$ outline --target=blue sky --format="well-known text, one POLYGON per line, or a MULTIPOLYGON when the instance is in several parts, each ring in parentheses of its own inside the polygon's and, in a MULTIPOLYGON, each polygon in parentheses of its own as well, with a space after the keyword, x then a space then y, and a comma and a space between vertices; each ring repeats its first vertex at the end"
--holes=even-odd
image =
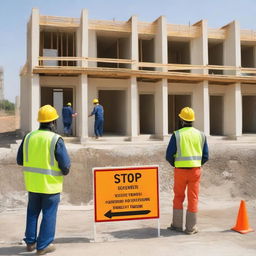
POLYGON ((4 69, 4 75, 5 97, 14 102, 15 96, 19 95, 19 71, 25 62, 26 50, 26 25, 33 7, 39 8, 40 14, 57 16, 80 17, 81 9, 86 7, 89 12, 89 19, 95 19, 112 20, 112 19, 124 21, 129 19, 133 15, 137 15, 140 21, 153 21, 157 18, 162 15, 166 16, 168 23, 175 24, 192 24, 202 19, 208 19, 208 27, 215 28, 221 27, 233 20, 239 20, 241 28, 256 30, 256 0, 154 0, 59 0, 1 0, 0 11, 0 64, 4 69))

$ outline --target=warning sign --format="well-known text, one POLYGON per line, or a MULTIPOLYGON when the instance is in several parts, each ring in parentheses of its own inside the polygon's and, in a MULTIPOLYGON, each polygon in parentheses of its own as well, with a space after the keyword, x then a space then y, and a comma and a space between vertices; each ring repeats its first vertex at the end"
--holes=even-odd
POLYGON ((144 167, 116 167, 104 169, 96 168, 93 169, 94 173, 94 195, 95 217, 95 222, 115 221, 141 219, 159 218, 159 205, 158 182, 158 166, 148 167, 142 166, 144 167))

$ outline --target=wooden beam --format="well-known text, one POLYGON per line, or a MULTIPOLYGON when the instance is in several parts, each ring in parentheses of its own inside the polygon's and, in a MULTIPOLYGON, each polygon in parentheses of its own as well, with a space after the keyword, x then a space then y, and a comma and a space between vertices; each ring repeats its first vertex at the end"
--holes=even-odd
POLYGON ((233 83, 237 82, 250 83, 256 84, 256 77, 247 77, 231 75, 209 75, 189 73, 173 72, 145 71, 147 70, 133 70, 121 68, 120 69, 112 68, 92 68, 72 67, 68 66, 62 67, 54 67, 51 66, 47 67, 38 67, 34 68, 33 73, 38 74, 78 74, 76 75, 83 74, 94 75, 108 77, 127 77, 134 76, 142 78, 146 78, 159 79, 163 78, 188 81, 207 81, 218 82, 233 83))

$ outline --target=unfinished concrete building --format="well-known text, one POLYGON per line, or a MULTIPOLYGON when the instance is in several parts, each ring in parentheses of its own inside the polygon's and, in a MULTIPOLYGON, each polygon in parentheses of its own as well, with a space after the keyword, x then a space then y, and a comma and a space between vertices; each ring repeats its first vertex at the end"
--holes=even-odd
POLYGON ((4 68, 0 67, 0 100, 4 100, 4 74, 3 76, 4 73, 3 69, 4 68))
MULTIPOLYGON (((124 136, 132 140, 145 134, 153 138, 163 139, 178 128, 178 113, 183 106, 190 106, 195 110, 196 116, 195 127, 204 131, 207 136, 216 135, 236 138, 248 133, 256 133, 256 114, 254 110, 256 105, 256 31, 241 30, 237 21, 217 29, 209 28, 206 19, 192 25, 178 25, 168 24, 166 18, 162 16, 152 22, 140 22, 136 16, 132 16, 128 21, 105 21, 89 19, 87 10, 83 9, 80 18, 70 18, 40 15, 38 9, 33 9, 32 14, 27 26, 27 61, 21 73, 21 129, 25 132, 37 128, 37 112, 40 106, 51 103, 60 112, 64 103, 71 102, 78 114, 74 124, 73 135, 84 141, 93 134, 93 119, 87 118, 93 107, 92 99, 98 97, 105 110, 105 135, 124 136)), ((62 128, 60 118, 58 126, 60 133, 62 128)))

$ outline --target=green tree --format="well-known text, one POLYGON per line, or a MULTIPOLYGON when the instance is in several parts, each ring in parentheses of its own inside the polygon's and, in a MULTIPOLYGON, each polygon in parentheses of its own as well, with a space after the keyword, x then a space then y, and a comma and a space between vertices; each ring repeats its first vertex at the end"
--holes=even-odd
POLYGON ((11 112, 15 110, 15 104, 7 100, 1 100, 0 103, 0 110, 5 110, 3 111, 11 112))

